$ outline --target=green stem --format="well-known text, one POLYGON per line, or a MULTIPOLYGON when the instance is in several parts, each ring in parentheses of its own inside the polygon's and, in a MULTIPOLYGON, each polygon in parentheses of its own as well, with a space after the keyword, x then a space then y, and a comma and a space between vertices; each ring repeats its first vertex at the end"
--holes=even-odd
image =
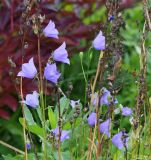
POLYGON ((15 147, 8 144, 3 141, 0 140, 0 144, 14 151, 19 153, 20 154, 21 154, 26 155, 24 154, 26 153, 21 150, 15 147))
POLYGON ((43 133, 44 138, 43 143, 44 158, 44 160, 47 160, 47 149, 46 134, 47 134, 46 131, 46 127, 45 112, 45 107, 43 93, 43 85, 42 70, 41 58, 40 51, 40 36, 38 33, 38 57, 39 67, 40 81, 40 101, 41 105, 42 119, 43 133))

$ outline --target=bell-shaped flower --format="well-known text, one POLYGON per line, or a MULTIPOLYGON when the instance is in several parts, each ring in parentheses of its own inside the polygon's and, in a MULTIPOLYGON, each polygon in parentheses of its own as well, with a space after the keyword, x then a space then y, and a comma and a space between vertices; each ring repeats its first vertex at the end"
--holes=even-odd
POLYGON ((122 110, 122 115, 124 116, 128 116, 132 115, 133 112, 131 108, 127 107, 123 107, 122 110))
POLYGON ((39 106, 39 101, 38 97, 39 99, 39 95, 35 90, 32 94, 28 94, 26 95, 26 99, 23 101, 21 102, 33 108, 35 108, 39 106))
POLYGON ((80 101, 81 100, 73 101, 75 100, 71 100, 70 103, 71 107, 74 108, 75 108, 75 106, 79 105, 80 101))
POLYGON ((124 146, 125 147, 128 147, 128 144, 129 138, 127 134, 123 132, 120 132, 116 134, 112 137, 112 142, 118 149, 122 150, 124 146))
POLYGON ((37 70, 34 64, 33 59, 34 58, 31 58, 28 63, 24 63, 22 66, 22 70, 17 74, 17 76, 29 78, 31 79, 35 77, 37 73, 37 70))
POLYGON ((101 123, 100 126, 100 132, 103 134, 107 135, 109 138, 110 136, 111 123, 111 119, 107 119, 107 120, 101 123))
POLYGON ((70 62, 68 58, 68 54, 66 48, 66 43, 65 42, 53 52, 53 56, 52 54, 54 60, 56 61, 65 63, 70 64, 70 62))
POLYGON ((100 99, 100 105, 104 105, 109 106, 111 103, 116 104, 118 103, 117 99, 113 99, 115 98, 111 95, 110 91, 108 91, 104 86, 102 89, 102 95, 100 99))
POLYGON ((31 149, 31 145, 30 142, 27 142, 26 145, 27 150, 30 150, 31 149))
MULTIPOLYGON (((66 140, 70 138, 69 135, 70 131, 66 130, 62 130, 61 132, 61 136, 60 139, 62 143, 65 139, 66 140)), ((55 139, 58 140, 59 138, 59 128, 56 128, 52 130, 53 134, 55 135, 55 139)))
POLYGON ((104 50, 105 48, 105 38, 102 34, 102 31, 100 31, 98 35, 96 37, 93 42, 93 47, 97 50, 104 50))
POLYGON ((55 27, 55 23, 54 22, 50 20, 48 24, 43 31, 43 32, 46 37, 57 38, 58 40, 58 35, 59 33, 57 29, 55 27))
POLYGON ((61 74, 57 71, 57 67, 55 63, 53 64, 51 64, 47 63, 47 64, 44 71, 44 77, 48 80, 56 84, 61 74))
POLYGON ((92 112, 89 116, 87 120, 89 125, 92 127, 95 125, 97 116, 95 112, 92 112))

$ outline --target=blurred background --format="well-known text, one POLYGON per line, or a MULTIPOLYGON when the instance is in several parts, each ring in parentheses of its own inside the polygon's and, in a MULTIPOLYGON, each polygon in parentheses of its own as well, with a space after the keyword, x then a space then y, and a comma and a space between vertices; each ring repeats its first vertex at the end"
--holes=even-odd
MULTIPOLYGON (((71 99, 81 99, 82 103, 84 101, 83 93, 85 89, 84 80, 80 63, 79 52, 84 52, 83 64, 86 72, 89 76, 93 75, 97 64, 98 52, 93 50, 93 60, 88 70, 87 56, 89 53, 91 47, 92 41, 99 31, 105 24, 108 18, 106 13, 105 0, 41 0, 40 2, 39 9, 42 15, 47 15, 43 25, 44 28, 50 19, 54 21, 58 30, 59 30, 60 34, 59 40, 50 39, 46 38, 42 38, 41 51, 43 66, 45 64, 53 49, 57 47, 65 41, 67 45, 67 49, 71 60, 71 66, 61 65, 60 69, 62 73, 62 87, 66 91, 70 83, 73 85, 73 90, 71 94, 71 99)), ((18 120, 21 115, 21 109, 18 96, 19 92, 18 80, 15 77, 20 69, 22 56, 21 53, 21 36, 20 29, 23 23, 21 18, 24 12, 24 4, 27 0, 1 0, 0 3, 0 139, 19 148, 23 148, 22 128, 18 120)), ((137 0, 123 0, 120 4, 120 10, 125 22, 125 29, 119 30, 122 37, 122 42, 124 45, 124 54, 122 68, 125 72, 124 73, 125 78, 122 85, 122 89, 118 95, 119 102, 132 107, 134 106, 137 93, 136 87, 137 75, 139 71, 139 57, 141 49, 140 46, 140 31, 142 28, 144 22, 142 4, 137 0)), ((28 23, 29 29, 28 34, 25 35, 26 53, 24 57, 26 62, 32 55, 37 62, 37 39, 30 29, 30 23, 28 23)), ((25 79, 24 84, 24 94, 28 93, 36 88, 36 84, 32 83, 25 79)), ((0 154, 14 154, 12 151, 4 147, 0 146, 0 154)), ((32 7, 31 14, 35 12, 38 8, 32 7)), ((149 46, 151 39, 149 34, 147 44, 149 46)), ((147 79, 149 88, 151 88, 149 82, 151 81, 151 77, 147 79)), ((149 54, 149 69, 151 66, 151 59, 149 54)), ((147 74, 151 74, 151 70, 148 70, 147 74)), ((148 46, 148 51, 151 49, 148 46)), ((47 92, 51 92, 51 89, 47 92)))

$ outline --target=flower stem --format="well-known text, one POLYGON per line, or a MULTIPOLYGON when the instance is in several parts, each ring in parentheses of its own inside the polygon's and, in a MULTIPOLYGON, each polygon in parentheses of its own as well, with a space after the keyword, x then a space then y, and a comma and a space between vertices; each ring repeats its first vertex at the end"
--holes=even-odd
POLYGON ((43 143, 44 158, 42 159, 47 160, 47 151, 46 136, 46 127, 45 112, 45 107, 43 93, 43 85, 42 70, 41 58, 40 51, 40 34, 38 34, 38 57, 39 69, 40 83, 40 101, 41 105, 42 119, 43 133, 44 138, 43 143))
POLYGON ((61 131, 62 133, 61 129, 62 123, 61 115, 60 102, 60 93, 58 88, 58 106, 57 104, 58 108, 59 118, 58 124, 59 128, 59 133, 58 137, 59 135, 58 140, 58 160, 59 160, 63 159, 61 157, 61 131))
MULTIPOLYGON (((23 118, 23 129, 24 143, 25 156, 24 157, 25 160, 28 160, 28 154, 26 144, 26 140, 27 142, 26 137, 26 131, 25 127, 26 129, 26 124, 24 110, 24 105, 25 104, 21 103, 22 112, 23 118)), ((25 32, 23 32, 23 36, 21 40, 22 48, 22 63, 23 65, 23 61, 25 53, 24 47, 25 37, 25 32)), ((21 100, 23 101, 24 100, 23 95, 23 87, 22 76, 20 79, 20 92, 21 100)))
MULTIPOLYGON (((99 57, 97 69, 94 81, 92 87, 92 92, 91 103, 93 103, 94 97, 94 93, 96 85, 96 83, 98 79, 101 69, 100 62, 103 56, 103 52, 100 52, 100 56, 99 57)), ((98 130, 98 148, 97 150, 99 150, 101 145, 100 144, 100 140, 99 125, 99 102, 97 102, 96 110, 97 118, 97 125, 95 125, 95 127, 94 131, 96 130, 96 126, 98 130)), ((94 133, 93 136, 90 136, 90 143, 89 145, 91 146, 89 152, 89 158, 93 157, 91 155, 93 147, 93 145, 90 145, 94 143, 94 139, 95 135, 94 133)), ((98 152, 100 151, 97 151, 97 157, 98 157, 100 153, 98 152)), ((89 131, 92 132, 92 130, 89 131)), ((91 105, 92 107, 92 104, 91 105)))
POLYGON ((24 154, 26 153, 21 150, 17 148, 6 143, 0 140, 0 144, 14 151, 19 153, 20 154, 21 154, 26 155, 24 154))

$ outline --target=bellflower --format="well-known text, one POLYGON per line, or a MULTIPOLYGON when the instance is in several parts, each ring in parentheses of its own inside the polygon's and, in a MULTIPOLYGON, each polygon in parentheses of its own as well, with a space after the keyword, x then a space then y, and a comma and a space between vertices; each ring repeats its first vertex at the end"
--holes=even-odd
MULTIPOLYGON (((61 136, 60 139, 62 143, 63 141, 70 138, 69 135, 70 131, 66 130, 62 130, 61 132, 61 136)), ((59 128, 56 128, 52 130, 53 134, 55 135, 55 139, 58 140, 59 138, 59 128)))
POLYGON ((59 32, 58 31, 55 27, 55 26, 54 22, 50 20, 48 24, 43 31, 43 32, 46 37, 57 38, 58 40, 58 36, 59 32))
POLYGON ((22 70, 19 72, 17 76, 29 78, 31 79, 35 77, 37 73, 37 70, 34 64, 33 59, 34 58, 31 58, 28 63, 24 63, 22 66, 22 70))
POLYGON ((125 107, 123 107, 122 110, 122 115, 124 116, 128 116, 132 115, 133 112, 131 108, 125 107))
POLYGON ((31 149, 31 145, 30 142, 27 142, 26 145, 27 150, 30 150, 31 149))
POLYGON ((104 50, 105 48, 105 38, 102 34, 102 31, 100 31, 98 35, 96 37, 93 42, 93 47, 97 50, 104 50))
POLYGON ((70 62, 68 58, 68 54, 66 48, 66 43, 64 42, 61 46, 56 49, 53 54, 53 59, 56 61, 65 63, 70 64, 70 62))
POLYGON ((127 134, 122 132, 120 132, 116 134, 112 137, 112 142, 118 149, 122 150, 124 146, 128 147, 128 142, 129 138, 127 134))
MULTIPOLYGON (((103 93, 100 99, 100 105, 104 105, 109 106, 111 103, 112 100, 113 102, 113 97, 110 92, 110 90, 109 92, 106 88, 102 88, 103 92, 103 93)), ((117 104, 119 102, 115 99, 113 103, 112 101, 113 104, 117 104)))
POLYGON ((111 14, 108 18, 108 19, 111 23, 113 21, 115 17, 112 15, 111 14))
POLYGON ((56 64, 51 64, 47 63, 47 67, 46 65, 44 72, 44 77, 48 80, 56 84, 61 74, 57 71, 57 67, 56 64))
POLYGON ((73 101, 75 100, 71 100, 70 103, 71 107, 74 108, 75 108, 76 105, 79 105, 80 101, 81 100, 73 101))
POLYGON ((39 103, 38 96, 39 98, 39 94, 35 91, 34 90, 33 94, 27 94, 26 96, 26 100, 22 101, 22 103, 23 103, 33 108, 34 108, 38 107, 39 103))
POLYGON ((89 116, 87 120, 88 120, 88 124, 92 127, 95 125, 96 121, 96 117, 97 117, 95 112, 92 112, 89 116))
POLYGON ((110 136, 110 131, 111 119, 107 119, 107 120, 101 123, 100 126, 100 132, 108 136, 109 138, 110 136))

